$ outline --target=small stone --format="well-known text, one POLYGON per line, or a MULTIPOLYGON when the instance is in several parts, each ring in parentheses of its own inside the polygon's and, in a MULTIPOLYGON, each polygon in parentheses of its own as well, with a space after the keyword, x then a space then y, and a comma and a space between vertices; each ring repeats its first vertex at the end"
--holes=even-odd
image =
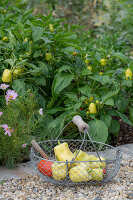
POLYGON ((101 197, 97 197, 93 200, 102 200, 102 198, 101 197))
POLYGON ((130 193, 129 196, 132 200, 133 198, 133 193, 130 193))

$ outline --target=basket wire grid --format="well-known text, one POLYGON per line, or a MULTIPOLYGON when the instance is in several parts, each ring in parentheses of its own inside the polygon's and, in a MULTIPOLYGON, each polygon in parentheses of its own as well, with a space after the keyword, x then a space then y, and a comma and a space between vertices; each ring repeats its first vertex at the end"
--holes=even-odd
POLYGON ((30 157, 34 167, 37 172, 44 181, 54 184, 61 185, 70 185, 72 186, 82 184, 89 184, 104 183, 114 178, 119 171, 121 162, 122 156, 121 150, 119 148, 115 148, 110 145, 95 141, 92 140, 86 128, 84 130, 83 139, 81 134, 81 140, 77 139, 73 139, 65 140, 60 139, 60 143, 67 143, 72 153, 76 152, 73 159, 70 161, 67 160, 63 161, 57 161, 54 152, 54 147, 58 145, 58 140, 60 136, 63 131, 72 121, 70 121, 63 129, 55 140, 49 140, 43 141, 38 143, 43 150, 48 155, 49 159, 45 159, 41 157, 40 153, 38 153, 34 147, 31 148, 31 152, 30 157), (85 152, 89 155, 97 157, 98 160, 80 161, 77 160, 80 150, 85 152), (47 162, 47 168, 43 165, 42 160, 47 162), (103 165, 106 170, 106 174, 103 173, 103 165), (53 163, 51 168, 51 162, 53 163), (86 138, 87 135, 89 139, 86 138), (52 171, 52 175, 51 172, 49 172, 52 171), (102 156, 102 161, 101 159, 102 156))

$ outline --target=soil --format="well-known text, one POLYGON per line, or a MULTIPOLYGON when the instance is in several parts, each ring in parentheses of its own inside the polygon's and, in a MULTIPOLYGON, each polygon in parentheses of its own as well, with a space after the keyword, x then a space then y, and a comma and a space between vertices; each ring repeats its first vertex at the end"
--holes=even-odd
POLYGON ((118 146, 126 144, 130 144, 133 143, 133 127, 132 127, 125 123, 120 120, 119 119, 120 125, 120 130, 118 136, 119 137, 115 137, 112 133, 111 135, 110 144, 113 146, 118 146))

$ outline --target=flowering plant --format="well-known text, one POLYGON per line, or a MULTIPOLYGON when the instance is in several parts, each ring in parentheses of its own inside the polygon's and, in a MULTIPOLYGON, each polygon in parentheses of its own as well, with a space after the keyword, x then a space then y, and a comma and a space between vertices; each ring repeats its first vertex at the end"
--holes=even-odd
POLYGON ((43 116, 43 109, 41 108, 39 109, 37 105, 34 96, 36 96, 28 91, 26 95, 22 98, 21 96, 19 97, 17 93, 13 90, 9 89, 9 85, 3 84, 1 84, 0 87, 4 92, 3 99, 5 102, 5 106, 0 107, 0 163, 4 164, 9 168, 13 168, 16 162, 21 162, 28 153, 28 149, 29 147, 30 141, 32 138, 32 134, 34 131, 37 125, 43 116))

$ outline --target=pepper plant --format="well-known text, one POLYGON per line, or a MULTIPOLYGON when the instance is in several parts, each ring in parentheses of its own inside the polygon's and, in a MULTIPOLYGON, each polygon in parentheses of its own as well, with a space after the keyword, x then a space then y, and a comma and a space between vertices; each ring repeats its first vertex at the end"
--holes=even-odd
MULTIPOLYGON (((42 107, 47 117, 43 118, 43 123, 39 127, 38 132, 31 133, 37 137, 46 138, 55 138, 66 122, 72 119, 73 115, 80 114, 90 126, 90 133, 93 140, 97 140, 103 142, 108 142, 110 133, 118 134, 120 128, 120 124, 114 117, 121 118, 126 123, 133 125, 126 115, 127 109, 132 100, 132 79, 133 63, 129 56, 125 55, 125 51, 124 44, 128 51, 130 48, 126 41, 119 40, 118 35, 114 35, 112 43, 112 37, 105 35, 101 36, 100 31, 88 31, 89 38, 85 33, 80 39, 77 35, 74 28, 69 26, 64 19, 55 19, 51 15, 45 16, 41 15, 33 16, 33 10, 27 10, 27 11, 9 6, 8 8, 2 1, 1 6, 0 15, 1 19, 0 24, 1 28, 0 33, 0 43, 1 51, 0 55, 1 63, 1 80, 5 82, 9 82, 12 88, 21 96, 25 95, 27 90, 36 91, 37 95, 37 101, 40 107, 42 107), (128 77, 124 74, 129 67, 131 73, 128 77), (10 80, 5 70, 10 70, 10 80), (97 36, 93 40, 91 36, 97 36)), ((77 132, 73 131, 70 126, 68 131, 70 134, 65 133, 64 137, 69 137, 73 138, 78 136, 77 132)))

